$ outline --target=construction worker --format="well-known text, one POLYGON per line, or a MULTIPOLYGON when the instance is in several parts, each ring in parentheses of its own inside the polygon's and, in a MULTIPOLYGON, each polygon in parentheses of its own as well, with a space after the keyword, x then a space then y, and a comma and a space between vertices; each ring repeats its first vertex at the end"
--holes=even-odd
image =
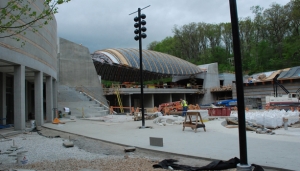
POLYGON ((181 97, 180 99, 181 105, 183 109, 182 112, 183 110, 182 115, 184 117, 185 117, 188 107, 186 100, 183 100, 181 97))

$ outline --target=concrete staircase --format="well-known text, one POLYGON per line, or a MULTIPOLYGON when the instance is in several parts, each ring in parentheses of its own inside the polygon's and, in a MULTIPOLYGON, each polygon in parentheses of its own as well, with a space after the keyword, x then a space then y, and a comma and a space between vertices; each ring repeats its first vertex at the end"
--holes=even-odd
POLYGON ((102 105, 92 99, 85 94, 75 90, 77 89, 66 86, 62 85, 61 85, 59 86, 58 87, 58 93, 57 97, 58 105, 58 111, 61 111, 64 115, 64 117, 69 118, 70 116, 74 116, 78 118, 87 117, 85 118, 92 117, 97 117, 104 116, 108 114, 108 109, 102 105), (71 113, 71 114, 66 113, 63 109, 64 107, 68 107, 70 109, 71 113))

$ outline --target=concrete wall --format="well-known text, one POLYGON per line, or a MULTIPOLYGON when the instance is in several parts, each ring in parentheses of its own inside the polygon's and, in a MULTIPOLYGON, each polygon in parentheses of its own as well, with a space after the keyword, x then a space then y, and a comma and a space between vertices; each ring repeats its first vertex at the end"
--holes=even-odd
MULTIPOLYGON (((244 84, 244 97, 245 99, 250 98, 257 98, 261 99, 263 109, 266 103, 265 96, 270 96, 273 91, 273 85, 271 81, 269 82, 264 82, 266 83, 259 82, 255 84, 253 83, 244 84)), ((290 93, 295 93, 300 87, 300 81, 298 78, 297 80, 289 81, 291 80, 286 80, 281 83, 290 93)), ((233 98, 236 98, 237 97, 236 92, 236 85, 237 84, 233 83, 233 88, 232 95, 233 93, 233 98)), ((278 94, 287 94, 278 86, 277 90, 278 94)))
POLYGON ((198 78, 202 78, 204 80, 203 85, 203 87, 207 90, 205 94, 204 94, 202 98, 200 98, 198 103, 201 104, 209 104, 215 101, 216 99, 217 98, 213 95, 215 94, 210 93, 209 89, 212 87, 218 87, 220 86, 218 68, 218 63, 213 63, 211 64, 201 65, 198 67, 207 69, 206 70, 206 72, 198 74, 196 77, 198 78))
MULTIPOLYGON (((197 66, 207 71, 205 72, 200 73, 194 76, 196 77, 194 78, 203 79, 203 88, 207 90, 205 94, 202 97, 202 95, 196 98, 190 99, 188 100, 192 103, 205 104, 209 104, 215 101, 216 99, 217 98, 213 95, 215 94, 210 93, 209 89, 212 87, 219 87, 220 85, 219 75, 218 70, 218 63, 210 63, 212 64, 201 65, 197 66)), ((185 79, 189 79, 189 76, 174 76, 172 80, 172 82, 174 82, 185 79)), ((177 101, 178 100, 180 96, 177 96, 176 98, 175 96, 173 101, 177 101)), ((185 97, 183 98, 187 98, 189 97, 185 97)))
MULTIPOLYGON (((29 27, 25 30, 26 34, 21 33, 13 36, 13 37, 21 40, 17 41, 11 37, 4 38, 0 38, 0 58, 1 64, 6 66, 1 68, 0 72, 5 73, 1 79, 13 78, 14 82, 13 89, 13 100, 9 99, 5 99, 7 106, 14 106, 13 111, 9 115, 13 115, 14 121, 13 119, 15 130, 25 130, 25 123, 28 119, 29 104, 33 104, 33 100, 24 85, 32 85, 37 86, 35 82, 35 73, 40 73, 40 86, 42 87, 45 76, 51 80, 51 84, 48 84, 45 88, 48 93, 47 98, 51 98, 51 102, 46 101, 47 110, 46 111, 48 117, 47 120, 52 122, 53 104, 56 104, 56 98, 53 98, 54 90, 50 87, 55 86, 57 77, 57 23, 53 15, 53 20, 49 21, 47 25, 45 25, 41 28, 36 26, 44 22, 43 20, 38 21, 31 27, 29 27), (33 28, 38 30, 33 33, 33 28), (25 45, 21 44, 25 41, 25 45)), ((38 13, 44 9, 44 0, 37 0, 32 2, 30 8, 38 13)), ((31 20, 24 17, 13 25, 21 23, 27 23, 31 20)), ((4 7, 9 0, 0 0, 0 8, 4 7)), ((35 111, 43 111, 43 105, 35 106, 35 111)), ((35 118, 42 118, 44 112, 35 113, 35 118)), ((9 35, 13 32, 0 33, 0 37, 4 37, 9 35)), ((38 126, 43 124, 43 120, 40 119, 36 122, 38 126)), ((38 92, 38 96, 43 97, 42 90, 38 92)), ((1 99, 6 98, 2 92, 1 99)), ((42 97, 40 103, 43 104, 43 99, 42 97)), ((1 105, 5 105, 2 100, 1 105)), ((11 10, 11 14, 15 13, 11 10)), ((0 115, 4 116, 7 114, 2 114, 0 115)), ((0 110, 4 112, 4 109, 0 110)), ((12 116, 7 117, 12 118, 12 116)))
POLYGON ((84 86, 90 92, 99 100, 107 106, 106 100, 103 95, 103 91, 102 87, 100 83, 99 77, 96 72, 95 67, 91 58, 88 48, 65 39, 61 38, 59 40, 59 63, 59 85, 65 85, 71 87, 77 87, 84 86))
POLYGON ((223 81, 223 85, 225 86, 230 85, 232 85, 232 82, 235 81, 235 74, 227 73, 222 73, 220 74, 219 75, 219 80, 222 80, 223 81))
POLYGON ((62 38, 60 38, 59 41, 59 80, 60 84, 65 85, 72 87, 80 86, 83 85, 86 87, 96 87, 100 86, 100 82, 97 74, 92 60, 88 48, 78 44, 72 42, 62 38))
MULTIPOLYGON (((34 27, 39 31, 33 33, 31 28, 27 28, 25 36, 24 34, 17 35, 14 37, 22 39, 19 42, 11 38, 0 38, 0 59, 6 61, 10 62, 17 65, 23 65, 27 68, 40 71, 56 79, 57 77, 57 32, 56 30, 57 26, 55 18, 51 21, 47 21, 49 23, 41 28, 34 27), (22 41, 26 41, 24 46, 20 46, 22 41)), ((42 11, 43 4, 44 0, 38 0, 33 2, 32 9, 34 11, 42 11)), ((8 0, 1 0, 1 7, 6 4, 8 0)), ((1 37, 7 35, 5 32, 0 34, 1 37)))

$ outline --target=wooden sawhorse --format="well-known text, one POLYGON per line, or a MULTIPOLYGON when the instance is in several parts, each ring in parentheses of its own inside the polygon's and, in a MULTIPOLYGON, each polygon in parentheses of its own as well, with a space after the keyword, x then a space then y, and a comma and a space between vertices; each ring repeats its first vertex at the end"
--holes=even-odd
POLYGON ((200 112, 186 112, 185 121, 183 123, 183 132, 186 126, 187 127, 191 127, 194 131, 195 129, 195 133, 197 132, 197 128, 201 128, 202 127, 206 133, 205 124, 203 122, 200 112), (196 120, 193 124, 192 120, 192 116, 196 116, 196 120), (201 124, 198 123, 198 116, 199 116, 201 124), (187 121, 187 118, 189 118, 189 121, 187 121))

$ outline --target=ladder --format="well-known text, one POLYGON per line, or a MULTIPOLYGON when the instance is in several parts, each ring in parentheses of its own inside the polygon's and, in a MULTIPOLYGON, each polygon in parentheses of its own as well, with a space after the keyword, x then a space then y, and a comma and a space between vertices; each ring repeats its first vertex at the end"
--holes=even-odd
POLYGON ((120 108, 120 112, 123 113, 124 113, 124 111, 121 98, 120 97, 119 86, 121 85, 117 84, 113 84, 112 86, 114 89, 115 93, 117 97, 118 103, 120 108))

